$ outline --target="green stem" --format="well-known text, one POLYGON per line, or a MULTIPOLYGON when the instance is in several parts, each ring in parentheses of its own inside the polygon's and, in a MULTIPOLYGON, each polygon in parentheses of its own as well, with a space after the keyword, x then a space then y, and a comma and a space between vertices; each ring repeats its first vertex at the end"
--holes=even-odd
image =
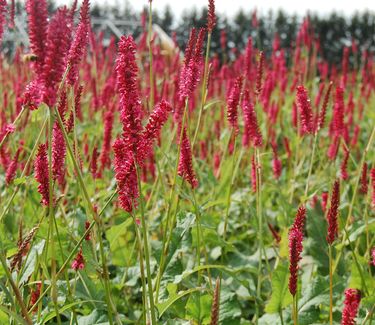
POLYGON ((208 33, 207 45, 205 57, 204 73, 202 86, 201 93, 201 103, 198 118, 197 125, 195 130, 194 137, 192 143, 192 151, 193 151, 196 141, 200 126, 201 122, 202 115, 207 96, 208 78, 209 57, 210 48, 211 40, 211 33, 212 32, 208 33))
POLYGON ((261 190, 262 179, 261 176, 261 163, 259 149, 255 147, 256 163, 256 207, 258 223, 258 233, 259 243, 258 252, 259 256, 258 265, 257 291, 256 323, 258 322, 260 310, 259 302, 261 301, 262 269, 262 253, 264 244, 263 241, 263 223, 261 190))
POLYGON ((312 153, 310 159, 309 169, 306 181, 306 185, 304 195, 304 199, 307 200, 308 191, 309 187, 309 183, 312 172, 312 170, 314 162, 316 147, 318 135, 317 131, 314 136, 313 143, 312 153))
MULTIPOLYGON (((228 189, 226 200, 226 204, 225 217, 223 231, 223 238, 225 242, 227 232, 227 228, 229 216, 229 211, 231 202, 232 186, 233 188, 234 178, 233 176, 230 180, 230 183, 228 189)), ((231 133, 230 139, 234 138, 234 147, 232 159, 232 169, 234 172, 235 168, 236 162, 236 157, 237 141, 234 129, 233 129, 231 133)))
POLYGON ((293 296, 293 315, 294 325, 298 325, 298 305, 297 292, 296 295, 293 296))
POLYGON ((101 256, 106 296, 106 301, 108 305, 108 318, 110 324, 113 324, 113 318, 112 314, 116 311, 111 299, 111 293, 109 279, 109 275, 106 263, 106 257, 104 251, 104 247, 102 237, 103 230, 102 223, 101 219, 99 219, 90 199, 85 183, 82 176, 80 168, 76 159, 67 134, 65 128, 64 124, 58 110, 57 110, 55 106, 55 111, 59 125, 63 133, 64 139, 67 146, 68 152, 73 164, 79 183, 88 206, 93 218, 96 223, 98 227, 99 250, 101 256))
POLYGON ((140 208, 142 228, 142 232, 144 244, 144 250, 146 266, 146 270, 148 290, 150 306, 151 320, 152 320, 151 325, 155 325, 158 323, 156 322, 155 305, 153 291, 151 272, 150 261, 150 255, 148 238, 148 234, 147 225, 145 221, 144 201, 143 199, 141 183, 139 170, 139 166, 136 164, 137 179, 138 183, 138 187, 140 195, 140 208))
POLYGON ((148 35, 149 55, 149 59, 150 69, 149 73, 150 91, 150 109, 152 109, 154 105, 154 86, 153 67, 153 63, 152 42, 152 1, 149 1, 149 16, 148 35))
POLYGON ((161 279, 164 272, 165 262, 168 252, 169 245, 172 235, 173 219, 171 223, 170 217, 171 219, 171 213, 176 185, 177 182, 178 168, 181 152, 181 147, 183 132, 184 127, 186 118, 188 103, 188 99, 185 100, 185 105, 184 109, 182 122, 179 139, 178 152, 175 167, 172 186, 170 191, 168 209, 167 208, 165 230, 163 236, 162 251, 159 264, 159 268, 156 280, 155 290, 156 292, 156 303, 158 303, 159 292, 160 288, 161 279))
POLYGON ((332 246, 333 245, 329 244, 329 281, 330 299, 329 318, 330 325, 334 324, 333 323, 333 282, 332 263, 332 246))
MULTIPOLYGON (((90 223, 90 225, 86 230, 77 243, 56 274, 56 280, 63 273, 66 268, 81 246, 86 237, 90 232, 96 224, 95 220, 90 223)), ((29 311, 32 312, 38 305, 51 288, 51 283, 40 295, 38 299, 33 306, 32 305, 29 311)), ((113 199, 117 192, 114 192, 110 197, 100 212, 99 211, 98 217, 101 217, 105 210, 113 199)))
POLYGON ((3 251, 0 254, 0 261, 2 265, 5 272, 7 278, 11 285, 14 292, 16 298, 21 308, 21 312, 23 316, 28 324, 32 325, 32 321, 29 315, 26 307, 23 301, 22 296, 19 290, 19 289, 15 283, 6 263, 5 259, 3 255, 3 251))
POLYGON ((55 278, 56 272, 55 249, 54 236, 54 189, 52 167, 52 137, 54 121, 54 117, 51 108, 49 111, 49 119, 48 142, 48 158, 49 162, 48 166, 49 182, 49 205, 48 209, 49 223, 49 228, 48 232, 49 234, 48 238, 49 238, 50 245, 46 245, 45 259, 45 263, 47 266, 48 252, 48 246, 51 250, 51 282, 52 286, 51 291, 52 292, 51 296, 54 307, 56 313, 57 323, 61 325, 61 320, 57 303, 57 297, 56 276, 55 278))

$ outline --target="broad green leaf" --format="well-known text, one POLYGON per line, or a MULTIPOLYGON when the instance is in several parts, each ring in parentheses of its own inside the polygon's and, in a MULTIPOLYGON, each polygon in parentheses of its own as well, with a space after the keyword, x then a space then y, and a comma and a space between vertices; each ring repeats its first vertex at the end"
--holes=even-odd
POLYGON ((266 306, 265 311, 270 314, 274 313, 278 313, 284 308, 292 303, 293 299, 288 289, 288 285, 289 273, 288 264, 285 262, 280 262, 276 269, 272 275, 272 294, 270 300, 266 306))
POLYGON ((187 290, 176 293, 176 292, 170 295, 166 300, 159 303, 156 306, 159 312, 159 317, 161 317, 168 308, 174 303, 181 298, 187 295, 197 291, 202 290, 201 288, 194 288, 187 290))
POLYGON ((202 294, 199 292, 195 292, 190 296, 186 305, 186 318, 192 320, 201 324, 209 324, 211 311, 212 300, 212 296, 208 294, 202 294))

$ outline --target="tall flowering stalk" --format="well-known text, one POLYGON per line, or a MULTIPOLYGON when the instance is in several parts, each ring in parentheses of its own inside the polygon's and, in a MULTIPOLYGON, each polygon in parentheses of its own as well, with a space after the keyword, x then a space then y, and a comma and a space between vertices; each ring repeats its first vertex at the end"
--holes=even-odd
POLYGON ((207 43, 205 57, 203 75, 203 81, 201 91, 201 101, 198 119, 194 135, 192 142, 192 148, 193 150, 195 145, 198 134, 200 128, 203 111, 204 106, 206 102, 207 96, 208 83, 209 67, 209 58, 210 48, 211 44, 212 32, 216 24, 215 4, 215 0, 209 0, 208 6, 207 27, 207 32, 208 34, 207 39, 207 43))
POLYGON ((328 227, 327 236, 326 238, 328 243, 329 253, 329 273, 330 285, 329 283, 330 289, 330 310, 329 314, 330 320, 330 325, 334 324, 333 323, 333 283, 332 246, 334 241, 338 235, 338 212, 340 201, 340 184, 337 179, 334 184, 331 196, 330 207, 327 214, 328 227))
POLYGON ((297 296, 298 274, 298 268, 299 270, 298 264, 301 259, 301 255, 303 248, 302 242, 303 240, 303 233, 297 227, 293 227, 289 232, 289 270, 290 274, 289 279, 289 290, 293 297, 293 316, 294 324, 297 325, 298 323, 298 309, 297 296))

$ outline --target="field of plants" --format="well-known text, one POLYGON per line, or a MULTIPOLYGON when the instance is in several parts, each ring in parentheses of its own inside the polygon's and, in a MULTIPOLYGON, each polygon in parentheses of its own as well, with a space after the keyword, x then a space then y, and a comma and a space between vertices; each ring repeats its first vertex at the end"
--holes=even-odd
MULTIPOLYGON (((192 28, 185 49, 166 45, 152 26, 152 1, 147 2, 149 10, 142 20, 143 32, 138 39, 126 34, 104 46, 103 35, 93 32, 90 22, 90 2, 86 0, 48 14, 46 0, 25 0, 30 48, 18 48, 14 57, 0 56, 0 324, 228 324, 307 324, 375 324, 375 76, 374 53, 352 39, 342 51, 342 63, 337 66, 329 65, 321 56, 319 42, 307 17, 301 24, 291 51, 280 48, 280 37, 275 34, 272 53, 263 52, 256 37, 249 37, 245 51, 232 50, 228 56, 219 56, 210 51, 211 36, 216 24, 214 0, 209 0, 206 28, 192 28)), ((14 27, 14 1, 0 0, 0 39, 5 29, 14 27)), ((222 30, 221 45, 225 49, 230 41, 222 30)))

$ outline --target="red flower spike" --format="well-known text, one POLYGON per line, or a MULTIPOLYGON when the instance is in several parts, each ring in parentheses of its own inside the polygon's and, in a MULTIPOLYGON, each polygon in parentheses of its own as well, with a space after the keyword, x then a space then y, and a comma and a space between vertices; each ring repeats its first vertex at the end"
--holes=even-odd
POLYGON ((256 83, 256 87, 255 91, 258 97, 262 90, 262 86, 264 67, 264 53, 262 50, 259 54, 259 59, 257 68, 256 83))
POLYGON ((368 191, 368 189, 367 172, 368 166, 366 162, 364 162, 362 169, 362 171, 360 181, 361 186, 360 189, 360 193, 366 195, 368 191))
POLYGON ((243 77, 239 76, 236 80, 233 86, 230 91, 230 93, 227 100, 227 118, 229 123, 233 129, 236 135, 239 131, 238 126, 238 106, 240 102, 242 89, 243 77))
POLYGON ((341 324, 344 325, 354 325, 356 324, 355 319, 357 315, 361 298, 361 295, 358 289, 346 289, 345 292, 344 308, 342 314, 342 319, 341 324))
POLYGON ((215 6, 214 0, 209 0, 208 7, 207 27, 208 32, 211 33, 213 29, 216 24, 215 6))
POLYGON ((345 127, 344 122, 344 90, 342 87, 338 86, 336 89, 336 95, 333 113, 333 129, 336 136, 343 136, 345 127))
POLYGON ((333 84, 332 80, 329 84, 329 86, 325 95, 323 103, 321 110, 319 114, 318 126, 318 130, 324 127, 325 119, 328 105, 332 88, 333 84))
POLYGON ((296 228, 292 228, 289 233, 289 263, 290 261, 289 269, 290 273, 289 280, 289 290, 292 295, 295 296, 297 292, 298 274, 298 263, 301 259, 301 255, 303 248, 302 242, 303 240, 303 235, 300 230, 296 228))
POLYGON ((88 42, 88 36, 90 28, 89 7, 89 0, 83 0, 80 12, 80 21, 76 30, 74 38, 68 53, 67 62, 70 66, 70 70, 67 77, 67 81, 71 86, 75 83, 78 78, 78 66, 85 52, 86 47, 88 42))
POLYGON ((196 177, 193 169, 192 160, 192 155, 190 143, 189 139, 187 135, 186 127, 184 127, 184 128, 181 141, 181 150, 179 163, 178 168, 178 175, 182 177, 194 188, 198 186, 198 181, 196 177))
POLYGON ((44 64, 45 55, 46 55, 45 49, 46 45, 45 41, 47 37, 48 19, 47 2, 46 0, 26 0, 26 11, 28 15, 28 22, 30 45, 30 49, 32 53, 36 56, 36 61, 34 65, 36 73, 42 74, 42 68, 44 64))
POLYGON ((302 130, 302 134, 311 133, 314 131, 313 118, 311 104, 310 100, 308 96, 306 88, 303 86, 298 86, 297 89, 297 102, 299 110, 300 116, 300 123, 302 130))
POLYGON ((137 151, 142 130, 141 117, 142 119, 142 110, 140 97, 138 87, 138 69, 135 56, 136 46, 132 36, 122 36, 119 41, 118 46, 118 55, 116 61, 117 85, 120 96, 120 119, 123 125, 123 134, 122 134, 125 144, 130 152, 135 154, 137 151))
POLYGON ((326 238, 329 245, 333 245, 332 244, 338 235, 338 212, 340 201, 340 184, 338 180, 336 180, 333 186, 330 205, 327 216, 328 228, 327 236, 326 238))
POLYGON ((49 166, 47 156, 47 148, 46 144, 39 144, 38 152, 36 156, 34 168, 35 168, 35 177, 39 184, 38 188, 38 192, 42 195, 42 199, 41 203, 46 206, 50 205, 49 204, 49 172, 48 170, 49 166))

